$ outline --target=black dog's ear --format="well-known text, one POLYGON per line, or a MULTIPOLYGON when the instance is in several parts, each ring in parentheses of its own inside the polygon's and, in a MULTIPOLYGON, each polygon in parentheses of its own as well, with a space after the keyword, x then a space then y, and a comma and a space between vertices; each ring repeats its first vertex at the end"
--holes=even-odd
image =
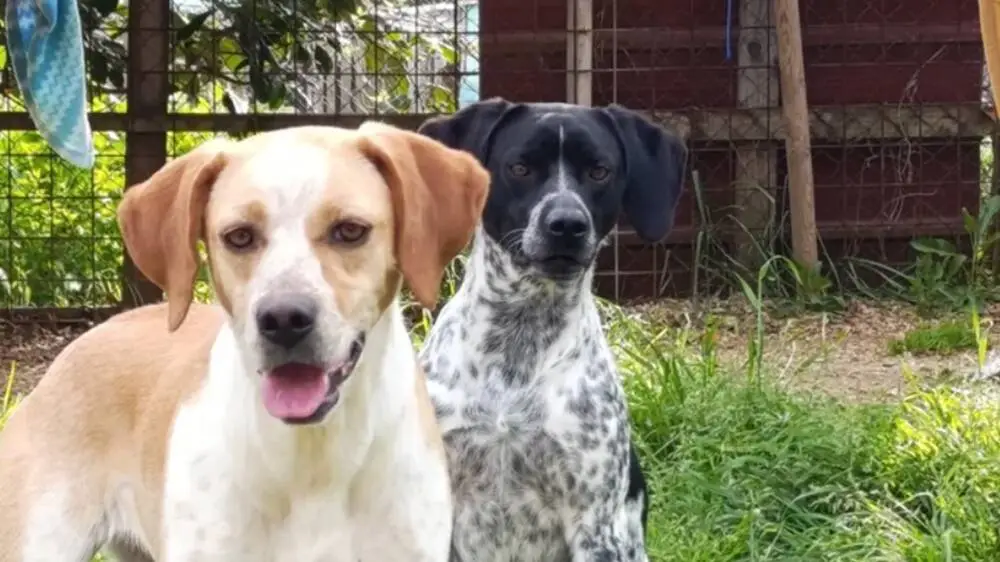
POLYGON ((496 126, 509 111, 518 105, 499 97, 494 97, 470 105, 449 116, 439 116, 428 119, 418 129, 418 133, 434 139, 452 148, 466 151, 476 156, 481 162, 485 162, 488 154, 489 140, 496 126))
POLYGON ((644 239, 651 242, 660 241, 668 234, 673 224, 675 209, 683 187, 688 150, 680 139, 637 113, 617 105, 611 105, 601 110, 611 121, 617 133, 626 164, 627 183, 623 198, 623 209, 635 231, 644 239))

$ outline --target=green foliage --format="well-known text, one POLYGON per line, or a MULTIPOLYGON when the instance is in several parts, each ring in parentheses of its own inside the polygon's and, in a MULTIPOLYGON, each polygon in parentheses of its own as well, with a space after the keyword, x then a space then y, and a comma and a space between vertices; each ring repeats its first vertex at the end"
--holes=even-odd
MULTIPOLYGON (((648 542, 650 559, 658 562, 687 561, 806 560, 841 561, 868 560, 899 561, 995 560, 1000 552, 1000 515, 995 507, 1000 489, 1000 410, 997 401, 946 388, 922 389, 913 385, 901 403, 888 405, 848 404, 788 393, 754 361, 763 351, 762 325, 746 352, 749 378, 736 377, 717 360, 713 326, 660 329, 639 316, 627 316, 609 307, 608 333, 623 372, 636 441, 652 492, 648 542)), ((763 301, 754 293, 752 301, 759 307, 763 301)))
MULTIPOLYGON (((93 170, 76 169, 53 154, 41 137, 35 132, 0 132, 3 153, 7 154, 7 174, 0 187, 0 306, 92 307, 117 304, 121 297, 121 268, 124 249, 117 223, 116 211, 125 183, 124 162, 126 135, 115 132, 95 133, 95 147, 98 154, 93 170)), ((213 135, 204 133, 179 133, 168 135, 168 147, 174 154, 183 154, 213 135)), ((108 104, 107 109, 121 112, 123 104, 108 104)))
MULTIPOLYGON (((380 13, 363 0, 303 1, 294 3, 252 0, 213 1, 206 11, 193 14, 173 11, 174 67, 186 70, 172 73, 173 111, 184 113, 212 113, 217 99, 230 111, 236 111, 235 96, 253 97, 249 110, 292 111, 301 105, 308 83, 290 78, 350 71, 364 74, 353 102, 369 111, 409 111, 419 85, 413 77, 413 58, 438 53, 447 62, 457 62, 456 46, 431 33, 429 38, 399 29, 398 5, 379 1, 380 13)), ((115 211, 125 186, 126 135, 120 131, 95 133, 96 163, 93 170, 77 170, 54 155, 36 132, 4 132, 0 136, 8 172, 0 182, 0 306, 90 307, 117 304, 121 297, 122 248, 115 211)), ((83 0, 80 7, 85 28, 96 30, 85 38, 95 112, 125 112, 126 102, 120 94, 126 65, 124 39, 127 6, 117 0, 83 0)), ((178 132, 168 134, 168 152, 174 156, 184 154, 214 134, 178 132)), ((425 104, 435 110, 450 111, 456 108, 454 93, 433 83, 425 104)), ((200 301, 212 298, 204 271, 196 293, 200 301)))
MULTIPOLYGON (((990 230, 1000 214, 1000 196, 993 195, 982 199, 979 212, 975 217, 963 208, 963 225, 971 243, 967 251, 960 250, 953 242, 940 238, 924 238, 913 240, 910 245, 915 254, 915 261, 906 268, 898 269, 868 260, 853 260, 851 266, 877 274, 885 284, 880 294, 903 299, 916 305, 921 312, 928 315, 965 309, 971 304, 979 308, 986 300, 995 300, 998 295, 996 279, 993 270, 987 266, 997 244, 999 234, 990 230)), ((856 285, 862 292, 874 296, 880 296, 865 286, 858 275, 856 285)))
POLYGON ((968 322, 955 320, 934 325, 921 326, 906 333, 903 337, 891 340, 888 345, 890 354, 897 355, 907 352, 917 354, 946 354, 968 349, 977 349, 979 339, 976 332, 968 322))
MULTIPOLYGON (((219 82, 226 86, 222 101, 231 112, 235 110, 230 88, 251 91, 257 109, 276 110, 295 103, 303 94, 288 78, 294 73, 331 74, 338 58, 361 43, 361 49, 380 50, 385 59, 374 66, 369 66, 367 72, 389 71, 408 58, 408 53, 391 37, 387 47, 382 40, 389 31, 384 22, 375 20, 374 0, 301 0, 291 3, 278 0, 222 0, 208 3, 203 11, 193 12, 178 9, 185 3, 171 2, 170 26, 173 30, 173 66, 184 71, 172 74, 171 92, 185 94, 191 103, 201 98, 207 88, 219 82)), ((128 3, 120 0, 81 0, 79 4, 90 82, 96 94, 124 92, 127 66, 126 30, 128 3)), ((377 0, 379 9, 384 14, 402 6, 402 2, 377 0)))
POLYGON ((113 133, 95 134, 95 145, 102 156, 96 159, 94 170, 76 169, 50 153, 43 139, 35 132, 0 132, 3 152, 9 154, 4 197, 0 198, 0 303, 12 306, 44 305, 49 306, 74 306, 114 304, 118 299, 122 246, 116 222, 116 207, 124 181, 124 135, 113 133))

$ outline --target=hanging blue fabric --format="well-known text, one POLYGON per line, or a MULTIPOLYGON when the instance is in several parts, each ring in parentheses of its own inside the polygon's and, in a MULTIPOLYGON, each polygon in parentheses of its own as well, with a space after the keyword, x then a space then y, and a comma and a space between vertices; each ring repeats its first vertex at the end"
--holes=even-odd
POLYGON ((732 45, 732 36, 733 0, 726 0, 726 11, 725 34, 725 58, 727 62, 733 60, 732 45))
POLYGON ((94 162, 94 150, 90 125, 87 118, 84 54, 80 16, 76 0, 7 0, 5 17, 7 24, 7 48, 27 111, 39 132, 56 153, 77 167, 90 168, 94 162))

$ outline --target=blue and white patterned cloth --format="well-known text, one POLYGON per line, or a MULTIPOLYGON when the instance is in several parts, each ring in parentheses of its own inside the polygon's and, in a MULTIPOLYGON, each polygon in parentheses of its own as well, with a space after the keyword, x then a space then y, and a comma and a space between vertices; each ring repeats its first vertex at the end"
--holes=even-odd
POLYGON ((94 164, 94 146, 87 114, 84 53, 80 16, 76 0, 7 0, 6 11, 8 53, 13 63, 14 72, 28 112, 39 132, 56 153, 76 166, 89 169, 94 164))

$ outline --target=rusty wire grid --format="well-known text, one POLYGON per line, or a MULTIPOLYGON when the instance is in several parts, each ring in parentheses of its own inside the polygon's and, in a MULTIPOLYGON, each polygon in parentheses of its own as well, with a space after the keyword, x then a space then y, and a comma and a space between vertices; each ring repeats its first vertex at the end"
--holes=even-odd
MULTIPOLYGON (((0 307, 15 315, 31 308, 63 315, 154 300, 161 296, 124 259, 113 211, 124 187, 147 179, 162 163, 214 135, 234 135, 303 124, 357 125, 369 117, 413 129, 431 114, 447 113, 478 99, 499 95, 515 101, 573 101, 601 105, 614 102, 644 112, 683 136, 690 147, 689 176, 673 233, 661 244, 646 244, 631 234, 626 221, 600 258, 597 288, 602 295, 627 299, 683 294, 717 286, 730 271, 753 271, 767 256, 788 251, 787 169, 776 64, 777 43, 769 0, 469 0, 442 2, 411 0, 135 0, 130 7, 114 0, 81 0, 93 97, 91 121, 97 137, 98 163, 93 171, 77 171, 51 156, 21 110, 9 71, 3 74, 5 98, 0 124, 7 173, 0 189, 0 307)), ((862 279, 880 275, 862 261, 898 264, 914 258, 913 239, 936 236, 960 247, 969 244, 961 209, 976 215, 984 196, 992 190, 991 105, 983 98, 983 65, 975 0, 802 0, 803 41, 812 134, 817 226, 824 256, 862 279)))

